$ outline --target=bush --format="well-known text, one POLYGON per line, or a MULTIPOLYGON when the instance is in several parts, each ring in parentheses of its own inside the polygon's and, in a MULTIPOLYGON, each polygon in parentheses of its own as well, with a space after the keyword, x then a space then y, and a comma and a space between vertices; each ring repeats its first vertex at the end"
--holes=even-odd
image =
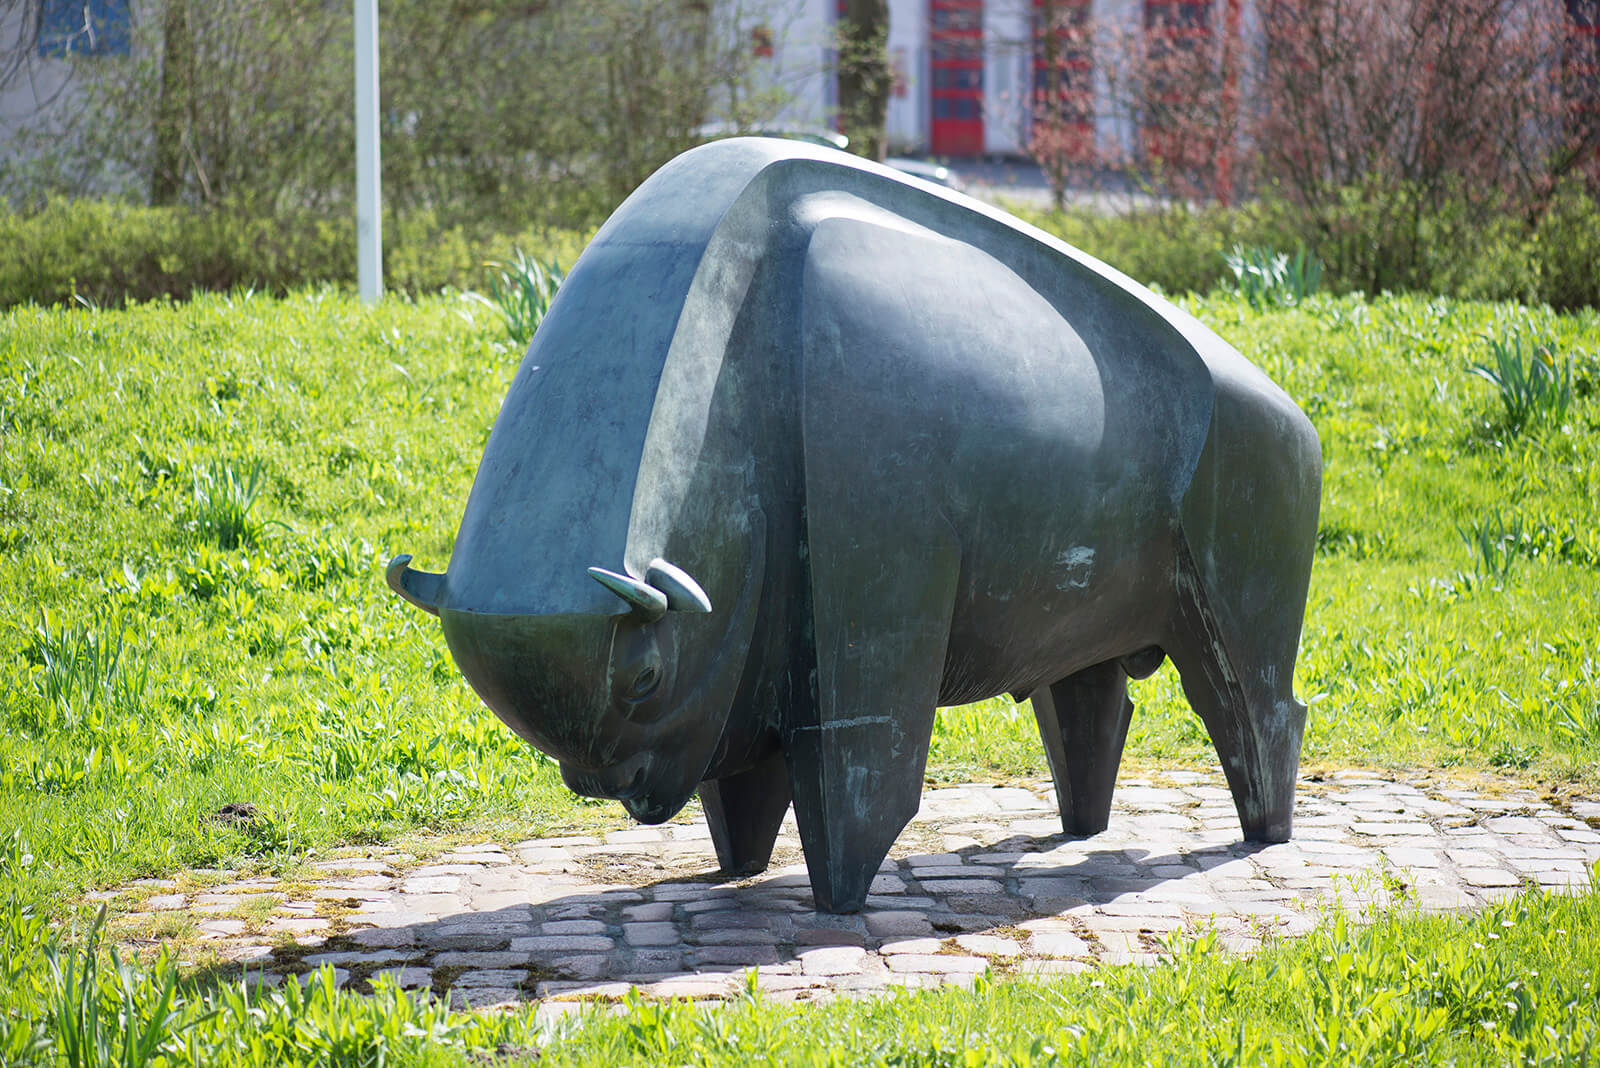
POLYGON ((1232 278, 1219 253, 1238 245, 1277 249, 1303 248, 1323 262, 1322 288, 1338 293, 1424 292, 1470 299, 1545 303, 1560 311, 1600 305, 1600 204, 1574 179, 1557 188, 1538 209, 1527 215, 1507 211, 1486 216, 1463 200, 1450 200, 1434 211, 1417 202, 1415 223, 1399 230, 1384 225, 1381 215, 1388 210, 1360 187, 1343 190, 1338 211, 1316 218, 1283 197, 1270 194, 1237 208, 1175 206, 1108 216, 1077 212, 1045 212, 1012 206, 1021 217, 1144 282, 1170 292, 1208 292, 1232 278))
MULTIPOLYGON (((769 76, 771 64, 748 46, 749 26, 763 22, 777 1, 661 3, 656 0, 585 0, 581 3, 528 3, 521 0, 385 0, 380 16, 382 182, 387 203, 403 212, 430 210, 469 225, 482 218, 566 225, 591 225, 660 165, 698 141, 697 129, 711 120, 744 126, 776 114, 786 95, 769 76)), ((82 195, 113 189, 157 205, 217 206, 247 200, 261 213, 308 209, 329 215, 348 209, 353 182, 352 21, 347 5, 288 0, 165 0, 134 5, 127 61, 77 53, 61 60, 70 71, 72 92, 40 92, 41 105, 29 106, 30 92, 8 96, 0 198, 34 207, 49 194, 82 195)), ((40 2, 0 3, 9 35, 0 35, 0 94, 37 76, 34 36, 40 2)))
POLYGON ((1111 265, 1140 282, 1152 284, 1168 292, 1209 292, 1222 282, 1227 271, 1217 252, 1239 241, 1253 240, 1236 229, 1243 219, 1238 213, 1214 208, 1195 212, 1184 208, 1138 211, 1112 217, 1084 212, 1044 212, 1013 203, 1007 207, 1018 216, 1111 265))
MULTIPOLYGON (((1049 212, 1011 204, 1017 215, 1139 280, 1170 292, 1209 292, 1232 277, 1220 253, 1236 245, 1305 250, 1323 261, 1322 288, 1337 292, 1421 291, 1465 298, 1546 303, 1559 310, 1600 305, 1600 205, 1575 181, 1558 188, 1532 217, 1506 213, 1486 218, 1457 201, 1419 219, 1415 239, 1400 239, 1378 226, 1357 189, 1346 192, 1342 213, 1326 228, 1282 198, 1267 196, 1238 208, 1173 206, 1118 215, 1049 212)), ((55 199, 32 214, 0 213, 0 247, 13 251, 0 260, 0 308, 26 303, 49 305, 81 300, 105 306, 243 287, 276 294, 311 283, 355 284, 354 221, 306 212, 253 216, 237 209, 149 208, 113 201, 55 199)), ((488 291, 496 262, 506 262, 521 248, 540 260, 573 263, 589 235, 573 229, 529 229, 518 232, 446 224, 431 211, 389 216, 385 223, 385 284, 391 290, 417 295, 449 287, 488 291)))
MULTIPOLYGON (((353 217, 333 219, 310 213, 251 216, 237 210, 145 207, 114 201, 54 199, 33 214, 0 214, 0 246, 12 251, 0 261, 0 309, 26 303, 49 305, 80 301, 107 306, 166 297, 183 300, 196 291, 225 291, 240 287, 280 294, 300 285, 329 282, 353 286, 355 277, 355 230, 353 217)), ((390 289, 415 294, 448 287, 482 287, 490 273, 487 262, 508 255, 514 247, 535 248, 570 261, 586 239, 581 233, 563 230, 501 234, 442 226, 433 214, 422 212, 385 221, 385 276, 390 289)))
POLYGON ((1600 307, 1600 206, 1578 186, 1569 184, 1555 195, 1535 226, 1532 237, 1534 262, 1540 267, 1539 289, 1541 298, 1555 308, 1600 307))

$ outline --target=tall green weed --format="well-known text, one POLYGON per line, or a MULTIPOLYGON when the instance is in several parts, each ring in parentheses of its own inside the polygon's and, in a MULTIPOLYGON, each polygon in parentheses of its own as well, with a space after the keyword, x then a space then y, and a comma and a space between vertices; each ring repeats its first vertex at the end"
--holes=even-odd
POLYGON ((197 465, 192 472, 192 497, 189 523, 195 531, 225 551, 258 544, 266 532, 267 524, 252 514, 263 488, 261 478, 264 466, 259 458, 252 461, 247 469, 237 470, 232 462, 225 460, 213 465, 197 465))
POLYGON ((66 729, 103 723, 108 717, 140 717, 151 670, 148 661, 128 646, 129 620, 105 614, 70 623, 48 609, 42 609, 26 653, 36 663, 35 685, 47 708, 53 713, 48 719, 49 729, 66 729))
POLYGON ((1233 288, 1254 308, 1293 306, 1316 293, 1321 285, 1323 267, 1319 258, 1300 247, 1293 256, 1264 247, 1235 245, 1232 250, 1223 254, 1224 261, 1233 277, 1233 288))
POLYGON ((467 295, 496 309, 502 317, 511 340, 517 345, 527 347, 566 276, 556 259, 546 264, 517 249, 509 261, 486 264, 492 271, 488 282, 489 294, 488 298, 474 292, 467 295))
POLYGON ((1523 336, 1513 331, 1507 336, 1487 335, 1484 339, 1493 361, 1471 364, 1469 372, 1494 386, 1502 406, 1504 428, 1513 435, 1542 423, 1559 425, 1573 402, 1573 363, 1570 356, 1559 361, 1550 342, 1530 342, 1525 346, 1523 336))

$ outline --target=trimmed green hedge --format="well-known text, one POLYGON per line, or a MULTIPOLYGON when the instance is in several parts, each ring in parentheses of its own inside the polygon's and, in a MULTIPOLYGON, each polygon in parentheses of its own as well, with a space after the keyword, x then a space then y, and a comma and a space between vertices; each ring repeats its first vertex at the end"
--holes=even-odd
MULTIPOLYGON (((254 216, 234 211, 144 207, 113 201, 57 199, 32 214, 0 214, 0 309, 26 303, 52 305, 81 300, 105 307, 165 297, 184 300, 194 292, 246 288, 278 294, 309 283, 330 282, 354 285, 356 272, 354 220, 312 216, 254 216)), ((472 288, 487 284, 486 261, 509 257, 515 248, 570 264, 587 239, 583 233, 561 230, 498 234, 442 226, 427 214, 385 220, 385 286, 414 294, 447 287, 472 288)))
MULTIPOLYGON (((1379 203, 1352 190, 1334 216, 1317 224, 1281 199, 1265 198, 1240 208, 1192 210, 1175 208, 1116 216, 1043 212, 1012 206, 1019 215, 1141 280, 1171 292, 1209 292, 1224 278, 1221 251, 1237 244, 1289 250, 1305 246, 1324 260, 1324 285, 1337 292, 1421 291, 1470 299, 1513 300, 1564 310, 1600 304, 1600 205, 1581 187, 1560 189, 1536 216, 1483 217, 1458 207, 1423 215, 1402 235, 1380 222, 1379 203)), ((298 215, 258 216, 239 211, 141 207, 119 202, 55 200, 34 214, 0 214, 0 308, 26 303, 61 304, 78 298, 101 305, 245 287, 277 294, 313 282, 355 283, 354 219, 298 215)), ((508 258, 514 249, 570 264, 588 236, 574 230, 528 230, 516 234, 444 225, 430 215, 418 214, 385 221, 385 282, 390 289, 413 293, 487 285, 486 261, 508 258)))
POLYGON ((1286 201, 1268 196, 1235 209, 1181 207, 1111 216, 1038 211, 1008 204, 1018 215, 1140 280, 1171 292, 1209 292, 1222 281, 1226 272, 1220 252, 1236 244, 1291 251, 1304 246, 1324 261, 1323 285, 1336 292, 1424 292, 1466 299, 1511 300, 1563 310, 1600 306, 1600 203, 1578 184, 1561 187, 1532 217, 1507 214, 1486 217, 1457 202, 1435 212, 1416 212, 1414 227, 1393 227, 1380 221, 1396 214, 1396 204, 1358 190, 1346 190, 1339 207, 1320 223, 1286 201))

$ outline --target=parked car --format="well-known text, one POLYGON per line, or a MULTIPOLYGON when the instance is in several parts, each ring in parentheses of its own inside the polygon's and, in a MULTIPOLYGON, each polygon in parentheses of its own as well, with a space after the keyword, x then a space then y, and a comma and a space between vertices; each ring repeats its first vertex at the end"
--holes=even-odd
POLYGON ((906 157, 890 157, 885 160, 886 165, 902 172, 935 184, 954 189, 960 189, 959 183, 947 167, 930 161, 906 157))

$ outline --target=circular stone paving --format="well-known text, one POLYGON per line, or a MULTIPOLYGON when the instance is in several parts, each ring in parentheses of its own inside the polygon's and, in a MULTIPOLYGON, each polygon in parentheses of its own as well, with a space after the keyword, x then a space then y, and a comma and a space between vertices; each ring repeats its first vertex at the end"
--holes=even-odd
POLYGON ((1063 836, 1049 784, 929 788, 857 916, 815 912, 791 813, 767 874, 735 880, 720 877, 704 824, 630 828, 595 837, 564 837, 464 846, 424 862, 393 848, 318 861, 310 878, 228 880, 199 889, 195 872, 183 882, 151 880, 93 897, 113 900, 118 930, 196 935, 261 983, 329 964, 340 983, 365 991, 378 975, 476 1007, 538 999, 554 1012, 639 987, 647 995, 719 999, 745 987, 749 973, 771 999, 808 999, 894 987, 970 983, 979 973, 1053 974, 1109 963, 1154 961, 1172 938, 1212 928, 1228 949, 1246 953, 1267 938, 1304 932, 1329 908, 1358 910, 1399 905, 1435 910, 1473 908, 1534 885, 1553 891, 1587 887, 1600 850, 1600 802, 1549 802, 1529 790, 1482 792, 1343 774, 1300 783, 1293 842, 1269 846, 1242 844, 1231 798, 1215 774, 1172 772, 1118 784, 1110 829, 1089 839, 1063 836))

